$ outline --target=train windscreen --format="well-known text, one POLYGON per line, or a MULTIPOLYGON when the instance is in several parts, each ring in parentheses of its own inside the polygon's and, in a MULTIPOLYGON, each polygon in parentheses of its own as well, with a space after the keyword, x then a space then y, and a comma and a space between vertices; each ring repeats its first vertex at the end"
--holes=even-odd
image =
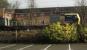
POLYGON ((66 23, 67 22, 72 22, 70 23, 74 22, 73 23, 77 21, 76 15, 71 15, 73 16, 69 15, 66 15, 65 18, 66 23))

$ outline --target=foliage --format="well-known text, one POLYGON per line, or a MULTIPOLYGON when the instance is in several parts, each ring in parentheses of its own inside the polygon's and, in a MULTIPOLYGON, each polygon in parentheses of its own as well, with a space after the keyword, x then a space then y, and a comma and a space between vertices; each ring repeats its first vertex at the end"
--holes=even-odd
POLYGON ((87 41, 87 26, 84 26, 82 30, 82 31, 84 34, 84 39, 86 43, 87 41))
POLYGON ((10 5, 9 4, 7 0, 0 0, 0 8, 6 8, 10 5))
POLYGON ((52 23, 54 24, 50 25, 43 30, 43 35, 49 39, 55 42, 74 42, 78 40, 78 35, 77 37, 76 30, 77 28, 72 24, 73 25, 68 24, 60 25, 62 24, 58 22, 56 23, 52 23))
POLYGON ((77 31, 77 32, 79 36, 79 40, 82 42, 83 42, 87 41, 87 26, 86 25, 82 26, 84 25, 79 25, 77 31))

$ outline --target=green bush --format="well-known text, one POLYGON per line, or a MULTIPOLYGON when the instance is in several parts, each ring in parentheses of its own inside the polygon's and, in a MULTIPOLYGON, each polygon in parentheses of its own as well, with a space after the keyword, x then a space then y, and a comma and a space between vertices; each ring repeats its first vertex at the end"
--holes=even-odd
POLYGON ((87 26, 85 25, 78 25, 78 27, 77 32, 79 36, 79 40, 82 42, 87 42, 87 26))
POLYGON ((84 34, 84 41, 87 42, 87 26, 84 26, 82 30, 84 34))
POLYGON ((44 37, 45 37, 50 40, 54 42, 73 42, 78 41, 78 36, 76 32, 78 32, 76 30, 77 28, 72 24, 73 25, 68 24, 60 25, 62 24, 58 22, 56 23, 52 23, 54 24, 50 25, 43 30, 43 33, 44 37))

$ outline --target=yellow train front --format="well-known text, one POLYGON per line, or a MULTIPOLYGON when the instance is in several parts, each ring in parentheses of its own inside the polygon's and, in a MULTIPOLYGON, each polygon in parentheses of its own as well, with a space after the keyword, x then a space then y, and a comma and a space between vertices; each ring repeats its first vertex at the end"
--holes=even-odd
POLYGON ((79 26, 80 22, 80 17, 78 13, 66 13, 60 17, 60 21, 63 23, 67 23, 74 24, 78 24, 79 26))

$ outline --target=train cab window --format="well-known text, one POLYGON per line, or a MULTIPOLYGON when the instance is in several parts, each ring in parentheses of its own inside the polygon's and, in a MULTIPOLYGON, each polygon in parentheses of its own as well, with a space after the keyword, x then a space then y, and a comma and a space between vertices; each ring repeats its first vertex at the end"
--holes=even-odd
POLYGON ((76 22, 77 20, 76 16, 75 15, 71 16, 72 15, 69 15, 65 16, 65 21, 72 22, 76 22))

